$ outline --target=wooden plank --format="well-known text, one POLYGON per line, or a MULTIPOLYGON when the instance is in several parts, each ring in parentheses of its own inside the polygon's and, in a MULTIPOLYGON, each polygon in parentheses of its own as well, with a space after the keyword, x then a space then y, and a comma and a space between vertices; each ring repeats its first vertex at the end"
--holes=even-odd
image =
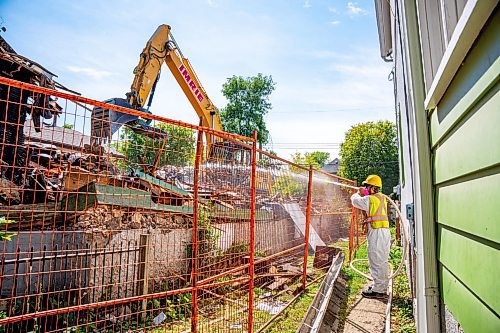
POLYGON ((500 149, 498 144, 500 141, 500 132, 497 125, 500 124, 500 112, 497 111, 500 104, 500 95, 497 91, 495 95, 490 98, 466 121, 462 121, 462 125, 458 127, 454 133, 436 149, 434 165, 435 173, 435 184, 437 184, 484 169, 494 166, 500 162, 500 149))
MULTIPOLYGON (((14 221, 6 225, 6 226, 9 231, 20 230, 18 231, 43 228, 50 228, 63 222, 60 206, 52 202, 46 202, 48 203, 14 205, 10 206, 0 206, 0 216, 12 221, 14 221)), ((5 225, 2 225, 3 229, 5 225)))
POLYGON ((441 283, 440 287, 443 300, 454 316, 459 322, 465 332, 500 332, 500 320, 496 314, 487 307, 443 266, 439 265, 441 279, 441 283))
POLYGON ((500 256, 499 245, 495 248, 488 244, 481 243, 481 239, 471 239, 464 235, 457 233, 440 225, 438 226, 438 260, 479 298, 497 313, 500 313, 500 297, 498 297, 500 290, 500 256))
POLYGON ((103 173, 99 173, 91 172, 85 169, 78 167, 71 166, 68 172, 66 173, 66 177, 64 181, 64 190, 72 193, 76 191, 86 185, 92 182, 95 182, 102 185, 107 185, 110 181, 111 175, 103 173))
POLYGON ((436 188, 437 222, 478 236, 495 242, 500 243, 500 224, 498 218, 500 214, 500 207, 498 203, 500 202, 500 168, 496 174, 491 175, 456 184, 436 188))
MULTIPOLYGON (((289 280, 289 278, 276 278, 275 281, 268 286, 266 288, 270 290, 276 290, 281 288, 284 287, 289 280)), ((300 275, 295 275, 297 276, 301 275, 299 274, 300 275)))

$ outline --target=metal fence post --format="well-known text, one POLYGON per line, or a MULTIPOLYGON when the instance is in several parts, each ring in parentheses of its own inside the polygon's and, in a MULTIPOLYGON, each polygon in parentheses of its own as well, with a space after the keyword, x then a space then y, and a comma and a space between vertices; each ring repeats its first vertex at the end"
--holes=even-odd
POLYGON ((307 274, 308 252, 310 232, 311 205, 312 199, 312 193, 313 173, 313 169, 310 165, 309 170, 308 189, 307 196, 306 219, 305 232, 304 260, 303 264, 302 281, 302 290, 305 290, 306 284, 307 274))
MULTIPOLYGON (((139 257, 139 264, 137 273, 138 277, 137 287, 137 291, 139 295, 144 295, 148 294, 149 265, 149 234, 140 234, 139 257)), ((146 320, 147 314, 147 300, 143 299, 141 302, 141 310, 140 317, 143 322, 147 321, 146 320)))
POLYGON ((353 258, 352 257, 354 246, 354 241, 356 226, 356 208, 354 207, 352 207, 351 215, 351 219, 349 237, 349 261, 350 263, 353 258))
MULTIPOLYGON (((191 260, 191 278, 192 292, 191 305, 192 309, 191 314, 191 332, 195 333, 197 332, 198 300, 197 272, 198 266, 198 183, 200 162, 202 157, 203 145, 202 138, 203 134, 201 130, 198 130, 197 142, 195 156, 193 187, 193 222, 192 231, 191 260)), ((200 119, 200 127, 201 125, 201 117, 200 119)))
POLYGON ((249 291, 248 314, 248 322, 247 333, 253 333, 253 303, 254 297, 253 293, 254 285, 254 269, 255 247, 255 223, 256 191, 256 170, 257 148, 257 131, 253 131, 253 136, 252 157, 251 162, 251 186, 250 219, 250 230, 249 259, 249 291))

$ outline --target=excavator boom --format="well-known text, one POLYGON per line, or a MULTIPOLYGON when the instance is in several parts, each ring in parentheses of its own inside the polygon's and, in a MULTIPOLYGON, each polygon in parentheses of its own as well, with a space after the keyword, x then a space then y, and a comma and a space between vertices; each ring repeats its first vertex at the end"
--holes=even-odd
MULTIPOLYGON (((149 113, 149 109, 157 81, 160 76, 161 66, 165 63, 202 121, 202 125, 218 130, 223 130, 217 109, 211 101, 195 73, 188 59, 184 57, 172 36, 168 25, 160 25, 148 41, 140 56, 139 63, 134 70, 134 78, 130 92, 126 94, 127 99, 117 98, 110 99, 107 102, 149 113), (144 107, 149 96, 148 108, 144 107)), ((149 123, 142 121, 137 117, 96 107, 93 112, 92 132, 94 137, 110 139, 115 132, 124 124, 131 124, 138 125, 143 130, 148 128, 149 123)), ((212 142, 211 135, 207 135, 206 140, 209 148, 212 142)))

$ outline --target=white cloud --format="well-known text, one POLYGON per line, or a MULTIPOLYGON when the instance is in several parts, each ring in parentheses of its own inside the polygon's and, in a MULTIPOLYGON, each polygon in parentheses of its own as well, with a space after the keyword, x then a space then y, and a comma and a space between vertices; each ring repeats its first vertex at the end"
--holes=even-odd
POLYGON ((340 24, 340 21, 336 20, 335 21, 331 21, 330 24, 335 26, 340 24))
POLYGON ((216 1, 217 0, 207 0, 207 2, 209 6, 214 8, 218 7, 218 5, 216 1))
POLYGON ((67 70, 74 73, 78 73, 84 75, 85 75, 98 80, 107 77, 111 76, 111 73, 107 71, 94 69, 94 68, 81 67, 75 66, 67 66, 67 70))
POLYGON ((303 6, 304 8, 308 8, 312 6, 311 5, 310 0, 305 0, 303 6))
POLYGON ((330 7, 328 8, 329 12, 337 14, 338 12, 338 10, 334 7, 330 7))
POLYGON ((348 2, 347 5, 347 12, 351 17, 363 15, 367 15, 368 13, 368 11, 358 6, 359 5, 355 2, 348 2))

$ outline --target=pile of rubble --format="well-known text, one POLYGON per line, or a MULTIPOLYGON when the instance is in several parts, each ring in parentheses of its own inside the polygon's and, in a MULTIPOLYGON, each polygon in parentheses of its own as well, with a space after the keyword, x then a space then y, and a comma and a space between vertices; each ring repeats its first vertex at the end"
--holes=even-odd
POLYGON ((190 220, 180 215, 168 215, 155 212, 128 211, 103 205, 101 206, 93 207, 86 210, 85 213, 77 217, 76 226, 81 230, 86 230, 94 232, 103 232, 111 233, 115 231, 134 229, 155 229, 168 230, 186 228, 191 227, 190 220))

